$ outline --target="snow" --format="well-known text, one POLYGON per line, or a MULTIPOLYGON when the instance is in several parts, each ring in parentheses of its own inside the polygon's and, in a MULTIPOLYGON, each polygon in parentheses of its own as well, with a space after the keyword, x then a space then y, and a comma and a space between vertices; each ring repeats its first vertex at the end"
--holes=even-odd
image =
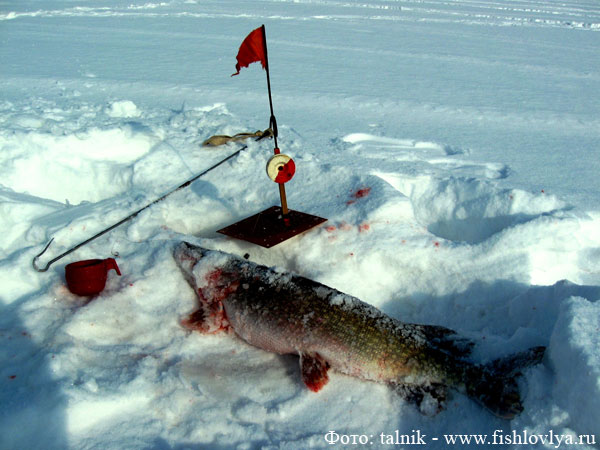
POLYGON ((579 425, 580 429, 587 433, 594 433, 600 421, 600 414, 597 408, 592 404, 600 393, 600 357, 596 351, 600 345, 600 304, 590 302, 582 297, 571 297, 561 305, 560 315, 551 337, 551 351, 550 358, 555 369, 557 380, 554 391, 557 402, 572 415, 579 425), (580 385, 581 389, 572 389, 573 384, 580 385))
MULTIPOLYGON (((600 208, 600 58, 600 9, 596 1, 399 1, 269 0, 259 1, 22 0, 0 2, 0 298, 0 405, 0 448, 326 448, 326 433, 369 435, 371 448, 386 448, 379 435, 422 433, 432 449, 448 448, 443 434, 549 434, 572 436, 595 433, 595 445, 577 445, 579 449, 598 448, 599 434, 600 208), (172 259, 173 247, 183 239, 305 276, 357 297, 401 321, 443 325, 480 342, 474 356, 484 362, 537 345, 549 346, 544 362, 523 374, 524 412, 510 423, 494 417, 457 392, 445 411, 432 418, 423 416, 387 387, 334 373, 322 391, 315 395, 301 384, 297 357, 268 354, 228 335, 203 335, 185 330, 180 323, 198 301, 172 259), (52 236, 55 240, 39 262, 40 266, 166 193, 240 148, 238 144, 208 149, 200 146, 208 136, 266 129, 269 115, 264 72, 255 63, 232 79, 238 47, 249 32, 264 23, 267 30, 274 104, 281 150, 295 159, 297 174, 287 185, 289 208, 328 218, 320 227, 268 250, 222 236, 214 231, 278 203, 278 189, 264 174, 273 141, 252 142, 236 157, 121 226, 53 264, 46 273, 34 272, 30 263, 52 236), (123 276, 110 272, 105 290, 93 300, 72 295, 65 286, 64 265, 79 259, 116 257, 123 276)), ((505 441, 498 448, 522 448, 505 441)), ((527 448, 547 448, 540 442, 527 448)))

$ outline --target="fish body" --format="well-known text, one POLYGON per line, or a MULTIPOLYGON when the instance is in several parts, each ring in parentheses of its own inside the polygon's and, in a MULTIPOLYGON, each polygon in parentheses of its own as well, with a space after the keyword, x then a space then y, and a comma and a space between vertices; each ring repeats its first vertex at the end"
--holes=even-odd
POLYGON ((460 337, 452 330, 438 326, 405 323, 388 316, 376 308, 356 298, 304 277, 278 271, 221 252, 208 250, 183 242, 174 251, 175 260, 200 299, 200 308, 183 321, 185 326, 207 333, 231 331, 250 344, 271 352, 299 355, 302 380, 311 391, 318 392, 328 381, 329 368, 359 378, 390 384, 406 398, 416 403, 424 414, 434 414, 445 406, 447 387, 466 393, 499 417, 512 418, 523 410, 516 379, 520 369, 539 362, 544 354, 544 347, 536 347, 519 354, 484 365, 473 363, 467 358, 474 342, 460 337))

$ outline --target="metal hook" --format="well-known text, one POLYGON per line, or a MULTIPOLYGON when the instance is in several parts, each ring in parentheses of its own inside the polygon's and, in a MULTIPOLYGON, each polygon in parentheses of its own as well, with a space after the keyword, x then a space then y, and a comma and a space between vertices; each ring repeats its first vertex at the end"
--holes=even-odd
POLYGON ((96 238, 109 231, 122 223, 121 222, 104 231, 71 248, 48 262, 44 268, 39 268, 37 265, 37 261, 40 256, 44 254, 51 244, 55 238, 51 238, 47 245, 44 248, 41 253, 35 256, 32 261, 32 265, 34 269, 39 272, 46 272, 53 263, 61 259, 96 238))
POLYGON ((32 261, 32 265, 34 269, 35 270, 39 272, 46 272, 49 268, 50 266, 55 260, 50 261, 44 268, 40 268, 37 266, 37 262, 38 258, 44 254, 47 250, 55 238, 51 238, 44 248, 39 254, 34 257, 32 261))

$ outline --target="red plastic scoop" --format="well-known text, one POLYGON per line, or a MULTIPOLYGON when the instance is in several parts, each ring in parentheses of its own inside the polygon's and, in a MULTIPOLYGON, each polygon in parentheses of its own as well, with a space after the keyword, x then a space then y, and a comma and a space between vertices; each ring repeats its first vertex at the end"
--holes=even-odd
POLYGON ((115 259, 111 258, 105 259, 96 259, 84 260, 68 264, 65 268, 65 276, 68 289, 74 294, 84 296, 96 295, 104 289, 107 278, 107 274, 109 270, 114 269, 120 277, 121 274, 115 259))

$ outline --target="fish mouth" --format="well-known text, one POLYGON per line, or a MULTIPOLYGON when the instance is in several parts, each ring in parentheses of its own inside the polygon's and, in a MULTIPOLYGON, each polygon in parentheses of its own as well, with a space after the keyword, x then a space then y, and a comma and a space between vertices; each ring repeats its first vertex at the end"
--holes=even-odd
POLYGON ((208 251, 207 249, 198 246, 190 243, 186 241, 181 241, 175 248, 173 254, 176 260, 179 261, 192 260, 197 261, 204 257, 208 251))
POLYGON ((185 241, 183 241, 176 246, 173 252, 173 256, 177 265, 185 276, 187 282, 193 287, 195 287, 195 280, 193 274, 193 269, 200 259, 204 257, 208 251, 208 250, 185 241))

